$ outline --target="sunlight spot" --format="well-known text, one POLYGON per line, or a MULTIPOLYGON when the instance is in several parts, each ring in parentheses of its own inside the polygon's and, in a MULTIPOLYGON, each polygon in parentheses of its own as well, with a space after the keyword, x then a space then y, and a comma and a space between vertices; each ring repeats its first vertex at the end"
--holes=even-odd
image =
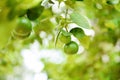
POLYGON ((103 55, 102 57, 102 61, 105 63, 109 62, 109 56, 107 55, 103 55))
POLYGON ((23 50, 21 53, 23 57, 24 62, 24 66, 28 69, 33 71, 34 72, 39 72, 43 70, 44 66, 44 65, 41 61, 37 59, 36 55, 35 55, 29 50, 23 50))
POLYGON ((95 34, 94 30, 90 29, 83 29, 85 33, 87 36, 92 36, 93 38, 95 34))
POLYGON ((48 80, 48 77, 46 73, 37 73, 36 75, 35 73, 34 80, 48 80))
POLYGON ((119 63, 120 63, 120 56, 116 56, 115 59, 116 62, 119 63))
POLYGON ((83 46, 79 46, 78 54, 80 54, 84 51, 84 47, 83 46))
POLYGON ((45 49, 47 50, 41 50, 40 53, 40 57, 43 58, 49 62, 54 62, 52 63, 58 64, 63 63, 61 62, 65 61, 65 57, 62 53, 62 51, 53 49, 49 50, 45 49))
POLYGON ((46 32, 42 31, 40 33, 40 37, 43 38, 45 38, 47 36, 46 32))

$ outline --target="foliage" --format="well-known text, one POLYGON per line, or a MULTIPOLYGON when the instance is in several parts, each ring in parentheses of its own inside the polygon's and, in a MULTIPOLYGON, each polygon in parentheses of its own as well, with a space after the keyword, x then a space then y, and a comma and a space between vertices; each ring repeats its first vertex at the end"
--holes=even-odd
MULTIPOLYGON (((111 80, 119 80, 120 78, 119 74, 120 72, 120 37, 119 38, 120 32, 120 1, 118 0, 64 0, 60 0, 56 1, 52 0, 4 0, 0 1, 0 78, 1 80, 1 75, 5 75, 9 73, 12 73, 13 67, 20 65, 22 62, 22 58, 20 54, 19 54, 22 49, 27 47, 36 40, 40 43, 40 45, 44 47, 43 38, 40 36, 41 32, 44 32, 48 35, 46 36, 50 35, 53 37, 50 41, 50 45, 45 48, 54 48, 56 47, 61 49, 66 53, 70 52, 74 52, 73 50, 76 50, 73 56, 72 55, 66 54, 67 58, 67 60, 61 64, 55 64, 48 62, 44 62, 46 66, 45 65, 45 70, 46 70, 50 79, 55 80, 111 80), (94 36, 85 34, 85 30, 94 30, 95 34, 94 36), (74 41, 75 43, 74 47, 73 44, 67 51, 62 48, 67 45, 67 49, 69 44, 74 41), (79 50, 77 45, 82 46, 84 47, 85 51, 80 54, 79 50), (75 24, 75 26, 70 27, 72 26, 70 25, 75 24), (21 20, 21 22, 17 21, 21 20), (55 44, 55 46, 52 45, 55 44), (72 49, 70 48, 73 47, 72 49)), ((69 53, 72 54, 74 53, 69 53)))

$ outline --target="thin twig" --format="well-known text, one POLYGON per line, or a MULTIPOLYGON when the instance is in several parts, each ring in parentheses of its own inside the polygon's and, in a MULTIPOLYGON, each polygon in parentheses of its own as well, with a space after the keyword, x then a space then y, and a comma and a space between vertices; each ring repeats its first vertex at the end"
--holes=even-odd
MULTIPOLYGON (((64 26, 62 26, 57 34, 56 38, 54 39, 56 39, 55 42, 55 48, 58 40, 58 38, 63 27, 65 27, 66 31, 68 32, 67 28, 67 24, 65 23, 67 23, 67 19, 68 9, 66 9, 65 17, 64 26)), ((58 27, 61 26, 61 22, 60 21, 58 27)))

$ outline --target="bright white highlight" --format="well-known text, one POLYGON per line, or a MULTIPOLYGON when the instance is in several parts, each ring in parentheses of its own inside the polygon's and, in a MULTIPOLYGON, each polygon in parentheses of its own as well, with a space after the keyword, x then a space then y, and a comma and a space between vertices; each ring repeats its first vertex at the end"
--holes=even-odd
MULTIPOLYGON (((46 73, 41 71, 44 69, 44 64, 39 60, 44 58, 47 62, 48 61, 56 64, 60 64, 67 59, 65 57, 62 53, 63 53, 63 52, 59 50, 52 49, 48 50, 50 49, 44 49, 40 50, 40 46, 36 40, 34 43, 30 45, 30 49, 25 49, 21 51, 21 53, 23 57, 24 62, 23 65, 27 68, 25 69, 34 73, 34 74, 32 78, 31 79, 30 74, 26 75, 25 75, 23 80, 33 80, 34 77, 34 80, 48 80, 48 77, 46 73)), ((51 37, 48 38, 51 39, 51 37)))
POLYGON ((48 80, 48 77, 46 73, 37 73, 36 75, 35 73, 34 80, 48 80))
POLYGON ((105 63, 109 62, 109 60, 110 60, 108 55, 103 55, 102 57, 102 61, 105 63))

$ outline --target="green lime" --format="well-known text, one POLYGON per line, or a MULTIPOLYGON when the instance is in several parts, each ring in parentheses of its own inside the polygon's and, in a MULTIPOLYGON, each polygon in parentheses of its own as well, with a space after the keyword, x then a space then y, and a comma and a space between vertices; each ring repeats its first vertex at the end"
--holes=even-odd
POLYGON ((73 28, 70 30, 70 34, 71 33, 78 39, 80 39, 85 36, 85 35, 84 31, 80 28, 76 27, 77 28, 73 28))
POLYGON ((23 18, 19 18, 18 22, 17 20, 17 25, 14 31, 13 32, 13 37, 17 38, 15 37, 24 38, 25 38, 29 36, 32 30, 32 25, 30 21, 26 18, 22 17, 23 18))
POLYGON ((62 30, 59 37, 60 41, 66 44, 70 42, 71 41, 71 37, 70 33, 62 30))
POLYGON ((64 52, 67 54, 76 54, 78 51, 79 47, 77 43, 73 41, 70 42, 66 44, 65 44, 64 48, 64 52))
POLYGON ((32 20, 36 20, 42 13, 44 9, 43 5, 42 7, 41 4, 39 4, 39 5, 33 8, 27 10, 27 15, 28 19, 32 20))

